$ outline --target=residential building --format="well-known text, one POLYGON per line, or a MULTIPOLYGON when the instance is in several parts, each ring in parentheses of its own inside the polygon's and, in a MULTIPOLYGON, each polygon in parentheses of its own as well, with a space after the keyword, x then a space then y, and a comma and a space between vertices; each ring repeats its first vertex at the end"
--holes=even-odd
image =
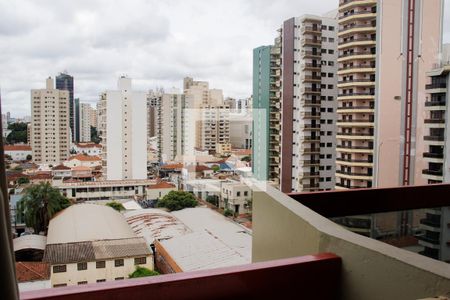
POLYGON ((53 287, 81 285, 108 281, 123 280, 139 266, 153 270, 153 257, 148 246, 142 237, 138 237, 130 228, 122 214, 107 206, 92 204, 79 204, 70 206, 51 219, 49 224, 46 249, 44 255, 44 262, 50 263, 51 269, 50 280, 53 287))
POLYGON ((254 162, 253 167, 257 179, 273 181, 284 192, 329 190, 334 188, 334 166, 336 121, 337 71, 337 20, 332 14, 328 16, 318 16, 306 15, 285 21, 273 46, 260 47, 254 50, 254 84, 253 107, 254 122, 253 143, 254 162))
POLYGON ((84 154, 78 154, 76 155, 71 157, 66 161, 63 162, 64 165, 71 168, 80 166, 93 168, 98 167, 102 165, 102 161, 101 157, 95 156, 91 156, 84 154))
POLYGON ((372 0, 363 2, 357 1, 341 1, 339 8, 339 79, 337 153, 336 187, 340 189, 421 184, 426 183, 420 172, 426 166, 423 156, 424 143, 421 136, 425 128, 425 119, 423 115, 426 73, 436 62, 441 46, 443 1, 435 0, 423 2, 418 6, 415 0, 407 2, 398 0, 386 2, 372 0))
POLYGON ((243 149, 252 149, 252 112, 248 111, 241 113, 236 113, 231 109, 229 116, 229 124, 230 128, 229 133, 230 137, 230 141, 232 148, 243 149))
POLYGON ((147 187, 157 183, 152 180, 125 180, 111 181, 106 180, 102 181, 82 182, 55 182, 54 185, 60 192, 71 200, 76 202, 91 201, 122 199, 138 199, 147 200, 147 187))
POLYGON ((101 138, 104 173, 108 180, 147 179, 147 101, 146 94, 142 92, 133 91, 131 79, 123 76, 118 79, 118 90, 114 91, 107 91, 101 95, 99 117, 100 115, 100 123, 99 133, 101 138))
POLYGON ((90 143, 77 143, 73 145, 72 146, 72 150, 75 151, 76 154, 83 154, 91 156, 100 156, 101 154, 101 146, 100 144, 90 143))
POLYGON ((69 120, 69 126, 71 133, 72 137, 72 141, 78 141, 77 137, 79 137, 78 130, 78 124, 77 120, 75 103, 74 96, 74 78, 70 75, 64 72, 56 76, 56 89, 60 90, 64 90, 69 92, 69 96, 68 100, 69 106, 68 116, 69 120))
POLYGON ((49 77, 46 81, 46 89, 31 90, 31 108, 32 114, 31 133, 31 137, 30 141, 32 150, 32 158, 35 163, 42 164, 49 164, 56 165, 67 159, 69 155, 70 137, 70 131, 69 122, 70 115, 69 106, 70 96, 69 91, 55 89, 53 79, 49 77))
POLYGON ((160 115, 159 115, 161 111, 159 108, 161 104, 161 100, 162 96, 165 92, 161 89, 162 90, 155 90, 157 91, 150 90, 147 96, 148 121, 148 134, 149 138, 157 136, 158 130, 158 121, 160 117, 160 115))
POLYGON ((146 198, 149 200, 154 200, 161 199, 171 191, 176 191, 177 189, 175 185, 171 183, 163 181, 148 186, 146 192, 146 198))
POLYGON ((82 103, 81 105, 80 103, 80 117, 79 121, 80 125, 80 142, 90 142, 91 140, 91 127, 95 127, 96 125, 96 110, 92 108, 91 104, 86 103, 82 103), (94 121, 95 123, 92 122, 94 121))
MULTIPOLYGON (((336 163, 336 189, 342 189, 380 187, 389 187, 401 185, 419 185, 427 183, 420 172, 427 166, 423 156, 425 146, 422 136, 425 129, 425 96, 426 71, 431 70, 441 51, 443 0, 434 0, 422 2, 418 6, 418 1, 371 1, 340 1, 339 10, 338 107, 336 163)), ((405 235, 413 232, 415 227, 410 213, 403 212, 374 216, 357 216, 339 220, 345 225, 363 234, 377 237, 388 234, 396 234, 405 235)))
MULTIPOLYGON (((426 148, 423 157, 427 164, 422 172, 424 179, 430 184, 450 182, 450 105, 450 45, 446 45, 446 49, 441 63, 436 65, 428 74, 430 83, 425 86, 427 94, 425 105, 426 118, 425 121, 425 136, 423 137, 426 148)), ((436 209, 430 209, 426 211, 425 218, 420 221, 422 230, 425 234, 418 236, 420 244, 425 248, 421 254, 450 263, 450 226, 450 207, 436 209)))
POLYGON ((221 195, 220 206, 230 210, 237 215, 251 212, 252 196, 252 192, 251 188, 247 185, 243 183, 236 181, 229 182, 223 182, 221 185, 221 195))
POLYGON ((32 150, 30 146, 26 145, 5 145, 4 147, 4 151, 5 155, 9 155, 13 161, 23 161, 28 160, 28 158, 32 156, 32 150))

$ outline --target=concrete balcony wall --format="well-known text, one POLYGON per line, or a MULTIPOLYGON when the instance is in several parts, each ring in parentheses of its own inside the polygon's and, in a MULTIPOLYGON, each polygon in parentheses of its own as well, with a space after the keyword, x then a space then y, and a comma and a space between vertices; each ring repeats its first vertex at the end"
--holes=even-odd
POLYGON ((343 266, 341 287, 342 295, 341 299, 357 300, 362 299, 368 300, 385 299, 417 299, 445 295, 450 292, 450 269, 447 264, 410 252, 389 245, 348 231, 304 206, 277 190, 269 186, 265 186, 265 191, 254 191, 253 212, 253 250, 252 257, 254 262, 258 262, 306 255, 315 253, 328 252, 334 253, 342 258, 343 266))

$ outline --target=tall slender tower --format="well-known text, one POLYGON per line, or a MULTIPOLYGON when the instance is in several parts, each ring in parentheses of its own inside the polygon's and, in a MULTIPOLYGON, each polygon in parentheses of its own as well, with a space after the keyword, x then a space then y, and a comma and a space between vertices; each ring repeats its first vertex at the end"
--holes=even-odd
POLYGON ((132 88, 131 79, 123 76, 118 79, 118 90, 112 91, 108 91, 102 94, 99 104, 99 129, 102 147, 102 153, 104 172, 108 180, 147 179, 147 102, 146 93, 133 91, 132 88))
POLYGON ((60 73, 56 78, 56 89, 69 91, 69 120, 70 128, 72 136, 72 141, 79 141, 79 125, 78 125, 75 107, 74 92, 74 78, 70 75, 66 73, 60 73))

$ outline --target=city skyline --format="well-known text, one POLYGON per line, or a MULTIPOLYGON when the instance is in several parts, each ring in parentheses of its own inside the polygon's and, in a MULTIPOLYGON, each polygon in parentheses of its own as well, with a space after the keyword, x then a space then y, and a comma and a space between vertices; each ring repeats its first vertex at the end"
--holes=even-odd
MULTIPOLYGON (((252 83, 252 49, 263 44, 270 45, 273 41, 274 30, 286 19, 307 13, 320 15, 338 7, 338 0, 331 0, 316 2, 286 0, 275 4, 268 1, 210 1, 206 3, 169 1, 163 3, 134 1, 124 4, 108 5, 102 1, 78 3, 74 4, 64 1, 57 3, 48 1, 37 3, 29 2, 11 3, 0 1, 0 15, 2 22, 0 37, 5 41, 0 47, 3 54, 0 59, 3 67, 0 72, 0 85, 2 89, 3 111, 12 111, 18 117, 30 114, 29 90, 40 87, 42 79, 66 71, 75 78, 75 95, 81 102, 93 105, 98 101, 100 92, 111 88, 119 76, 125 74, 134 79, 137 89, 144 90, 159 87, 170 88, 174 86, 181 88, 183 77, 188 76, 210 81, 211 87, 221 87, 226 97, 245 98, 251 95, 252 83), (120 12, 125 12, 127 16, 114 23, 109 21, 120 12), (37 12, 46 17, 35 21, 30 17, 37 12), (221 15, 213 15, 210 11, 218 11, 221 15), (251 28, 251 34, 246 33, 245 28, 251 28), (207 49, 204 53, 198 55, 200 49, 207 49), (194 21, 187 16, 197 15, 194 21), (50 35, 53 43, 47 42, 50 35)), ((450 0, 446 0, 444 31, 444 42, 450 42, 450 0)))

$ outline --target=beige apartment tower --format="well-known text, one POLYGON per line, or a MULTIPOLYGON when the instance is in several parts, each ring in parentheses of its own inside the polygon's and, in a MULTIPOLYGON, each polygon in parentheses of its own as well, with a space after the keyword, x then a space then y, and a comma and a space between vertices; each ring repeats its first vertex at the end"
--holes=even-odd
POLYGON ((30 131, 31 135, 30 141, 32 149, 32 157, 34 162, 38 164, 43 164, 56 165, 67 159, 69 155, 70 132, 69 125, 69 92, 61 90, 55 89, 53 79, 49 77, 46 81, 46 88, 31 90, 31 106, 32 118, 30 131))
POLYGON ((426 165, 423 158, 424 146, 422 138, 425 132, 424 119, 426 71, 430 70, 437 61, 441 47, 443 0, 395 0, 385 1, 367 0, 363 1, 341 0, 339 7, 338 103, 336 177, 336 188, 341 189, 391 186, 421 184, 425 183, 421 171, 426 165))

